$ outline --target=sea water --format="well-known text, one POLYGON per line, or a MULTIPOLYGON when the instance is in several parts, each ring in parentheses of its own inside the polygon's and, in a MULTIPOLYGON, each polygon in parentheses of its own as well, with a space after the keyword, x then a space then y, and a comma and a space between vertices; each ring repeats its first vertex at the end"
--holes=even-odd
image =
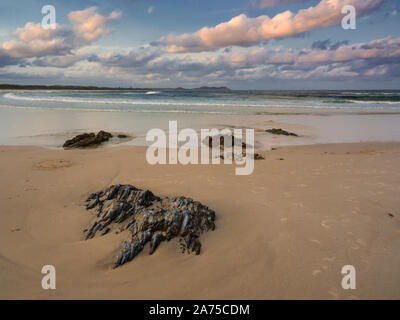
POLYGON ((54 147, 60 146, 65 139, 81 132, 105 130, 113 132, 123 132, 137 137, 129 143, 141 143, 147 131, 153 128, 168 128, 168 120, 177 120, 180 127, 187 127, 195 129, 229 126, 262 129, 271 121, 300 127, 304 129, 303 139, 281 139, 280 144, 299 144, 333 142, 382 141, 400 141, 400 91, 281 91, 205 90, 97 90, 90 91, 42 90, 2 90, 0 94, 0 144, 13 145, 40 145, 54 147))

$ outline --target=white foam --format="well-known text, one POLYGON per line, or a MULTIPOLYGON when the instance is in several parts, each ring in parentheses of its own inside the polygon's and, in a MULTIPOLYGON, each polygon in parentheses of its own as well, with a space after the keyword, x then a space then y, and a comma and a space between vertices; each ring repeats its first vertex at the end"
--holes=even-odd
MULTIPOLYGON (((250 108, 293 109, 296 113, 300 109, 311 110, 315 109, 320 110, 332 111, 337 110, 347 110, 351 112, 366 112, 382 110, 390 111, 390 109, 377 106, 378 105, 392 105, 391 111, 399 111, 400 102, 388 101, 369 101, 346 100, 344 101, 356 104, 372 105, 359 107, 354 107, 339 105, 332 106, 322 105, 303 105, 291 103, 292 104, 255 103, 241 103, 233 100, 225 103, 207 102, 203 102, 166 100, 150 100, 145 99, 139 100, 107 99, 90 99, 80 98, 58 97, 42 97, 22 96, 9 92, 2 95, 6 99, 19 100, 33 102, 37 101, 70 103, 79 104, 93 104, 116 105, 148 106, 173 107, 204 107, 215 108, 219 107, 232 108, 250 108)), ((144 109, 140 110, 87 108, 85 105, 82 109, 93 111, 115 111, 120 112, 124 111, 131 112, 150 112, 193 113, 240 114, 232 110, 221 112, 205 110, 163 110, 154 110, 144 109)), ((76 108, 69 108, 65 109, 48 107, 49 109, 68 110, 76 110, 76 108)), ((254 110, 255 113, 264 112, 260 110, 254 110)))
POLYGON ((237 115, 240 113, 227 112, 205 111, 198 111, 176 110, 167 110, 163 109, 153 110, 155 109, 149 110, 143 110, 121 109, 110 109, 88 108, 83 109, 75 108, 67 108, 63 107, 57 108, 52 107, 22 106, 18 106, 0 105, 0 108, 18 109, 25 110, 39 110, 62 111, 66 111, 89 112, 117 112, 140 113, 172 113, 195 114, 210 114, 233 115, 237 115))
POLYGON ((145 95, 150 95, 159 94, 162 92, 154 91, 150 91, 145 93, 147 94, 145 95))

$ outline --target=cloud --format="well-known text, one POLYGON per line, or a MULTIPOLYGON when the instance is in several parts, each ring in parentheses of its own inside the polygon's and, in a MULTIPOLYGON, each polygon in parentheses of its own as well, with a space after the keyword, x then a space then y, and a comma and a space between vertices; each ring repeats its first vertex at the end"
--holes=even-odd
POLYGON ((148 13, 151 14, 155 11, 155 7, 154 6, 150 6, 148 9, 148 13))
MULTIPOLYGON (((242 49, 235 46, 248 47, 261 42, 282 37, 301 34, 302 30, 311 30, 321 26, 326 26, 336 19, 340 22, 342 15, 333 10, 324 11, 321 3, 328 2, 323 0, 317 6, 302 10, 296 14, 286 11, 272 18, 265 16, 253 18, 242 15, 213 28, 204 28, 195 33, 175 37, 170 35, 157 43, 169 49, 174 45, 185 50, 170 50, 170 53, 148 45, 138 49, 124 49, 114 48, 112 52, 106 53, 108 49, 91 45, 96 41, 109 34, 109 23, 119 18, 121 14, 118 10, 102 16, 94 7, 69 14, 70 25, 60 26, 55 30, 43 30, 40 25, 30 22, 12 32, 13 40, 0 44, 0 68, 9 67, 3 71, 16 71, 22 80, 23 74, 43 76, 47 74, 57 76, 62 82, 77 81, 83 84, 103 82, 109 85, 116 85, 137 83, 150 86, 160 84, 170 87, 171 83, 188 86, 198 86, 199 81, 206 84, 228 85, 232 83, 252 83, 251 81, 265 80, 275 84, 280 81, 317 80, 333 81, 347 79, 361 81, 366 79, 381 80, 399 79, 400 69, 400 38, 389 37, 357 44, 351 44, 347 41, 334 41, 330 39, 315 41, 310 48, 298 49, 269 49, 258 47, 242 49), (195 51, 199 53, 182 54, 195 51), (224 49, 215 52, 219 47, 224 49)), ((364 0, 358 12, 365 13, 379 5, 379 0, 364 0)), ((329 0, 334 7, 350 2, 360 4, 360 0, 329 0)))
POLYGON ((32 64, 32 65, 36 66, 45 67, 66 68, 70 67, 77 63, 78 62, 90 58, 82 55, 64 55, 62 56, 46 57, 34 60, 32 64))
POLYGON ((382 0, 321 0, 317 6, 300 10, 295 14, 288 10, 278 14, 271 18, 265 15, 254 18, 248 17, 245 13, 233 18, 227 22, 221 23, 214 27, 205 27, 192 34, 184 34, 177 36, 171 35, 162 38, 152 45, 161 45, 166 47, 166 51, 170 53, 178 53, 210 51, 230 46, 239 46, 246 47, 258 44, 273 39, 280 39, 293 36, 322 27, 327 27, 340 24, 343 17, 341 10, 344 5, 352 5, 356 7, 359 16, 367 13, 377 8, 380 4, 382 0))
POLYGON ((342 41, 338 41, 334 43, 332 43, 330 39, 325 40, 315 41, 312 45, 313 50, 314 49, 327 50, 335 50, 344 45, 348 45, 350 41, 346 40, 342 41))
POLYGON ((119 19, 123 14, 119 11, 115 11, 111 12, 108 16, 103 16, 97 13, 97 7, 91 7, 84 10, 71 12, 68 16, 69 20, 73 25, 73 31, 76 37, 83 40, 87 44, 91 43, 109 34, 109 31, 106 24, 110 21, 119 19))
POLYGON ((11 65, 16 65, 19 63, 19 59, 16 59, 11 57, 7 54, 3 52, 4 51, 0 49, 0 68, 11 65))
POLYGON ((159 79, 179 81, 194 81, 198 80, 214 82, 243 81, 253 79, 286 79, 290 80, 309 79, 327 79, 331 80, 340 79, 347 79, 356 77, 360 79, 388 76, 391 70, 400 70, 400 38, 393 38, 389 37, 364 43, 354 44, 343 44, 339 45, 326 40, 321 48, 300 49, 270 49, 258 48, 245 52, 223 52, 217 55, 213 53, 182 56, 159 55, 156 51, 152 54, 142 50, 130 52, 126 54, 111 54, 95 59, 101 66, 107 69, 115 75, 122 75, 138 77, 145 77, 151 75, 159 79))
POLYGON ((62 54, 63 52, 67 52, 72 49, 71 43, 69 43, 64 39, 68 37, 68 31, 63 27, 59 27, 54 30, 52 29, 46 30, 42 28, 40 23, 35 24, 29 21, 23 28, 19 28, 11 34, 17 39, 4 42, 1 46, 3 52, 13 58, 28 58, 38 56, 42 56, 50 54, 62 54))
POLYGON ((118 11, 113 11, 109 16, 103 16, 97 13, 97 7, 91 7, 84 10, 71 12, 68 17, 72 25, 71 27, 63 26, 59 26, 55 29, 44 30, 39 23, 28 22, 23 28, 19 28, 11 34, 17 39, 2 43, 1 47, 3 54, 7 55, 11 58, 19 58, 19 59, 50 56, 67 55, 71 54, 73 50, 92 43, 102 37, 106 36, 109 32, 106 24, 110 21, 118 19, 122 14, 118 11))
POLYGON ((11 57, 14 58, 26 58, 39 57, 49 55, 54 55, 65 54, 71 50, 72 48, 70 44, 66 43, 61 39, 52 39, 47 41, 40 39, 28 42, 14 40, 3 43, 2 46, 3 51, 11 57))
POLYGON ((13 36, 17 38, 21 41, 26 41, 26 42, 34 40, 47 40, 51 39, 59 33, 60 33, 60 27, 57 29, 47 29, 47 30, 43 28, 42 27, 40 23, 35 24, 31 22, 29 22, 22 28, 17 28, 12 34, 13 36))
POLYGON ((100 62, 103 66, 112 67, 128 68, 132 68, 139 67, 144 65, 155 58, 159 57, 159 52, 155 52, 145 51, 142 50, 138 52, 134 51, 130 51, 129 53, 125 54, 107 54, 103 56, 96 59, 96 61, 100 62))
POLYGON ((239 67, 270 64, 280 65, 279 64, 295 65, 308 64, 314 66, 325 63, 333 63, 348 62, 363 59, 391 59, 395 60, 400 58, 400 38, 387 37, 382 39, 374 40, 370 42, 350 45, 345 45, 333 50, 319 49, 306 49, 300 50, 296 49, 280 50, 267 50, 262 48, 254 50, 248 53, 234 54, 228 56, 228 61, 233 65, 239 67))
POLYGON ((388 66, 379 66, 370 69, 365 72, 365 75, 372 77, 379 76, 383 76, 387 74, 388 70, 388 66))

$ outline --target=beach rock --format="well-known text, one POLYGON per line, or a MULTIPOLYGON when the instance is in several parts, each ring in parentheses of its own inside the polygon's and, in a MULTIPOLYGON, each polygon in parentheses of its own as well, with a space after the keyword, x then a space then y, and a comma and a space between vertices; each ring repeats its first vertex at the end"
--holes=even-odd
POLYGON ((97 134, 93 133, 86 133, 78 135, 72 139, 68 140, 64 143, 63 147, 67 149, 76 148, 84 148, 89 147, 98 146, 104 142, 108 141, 111 137, 112 139, 112 134, 104 131, 99 131, 97 134))
POLYGON ((297 134, 286 131, 280 128, 279 129, 273 128, 275 129, 269 129, 264 132, 267 132, 275 135, 279 135, 292 136, 298 137, 298 135, 297 134))
POLYGON ((168 241, 176 237, 180 237, 181 249, 185 252, 199 254, 201 250, 200 235, 207 231, 215 229, 215 212, 202 204, 191 199, 183 197, 163 198, 155 196, 151 191, 139 189, 131 185, 113 185, 102 191, 90 195, 86 201, 86 210, 95 210, 96 219, 84 233, 84 238, 88 240, 98 235, 101 236, 113 232, 121 232, 127 230, 129 235, 129 240, 123 242, 118 255, 114 263, 114 268, 132 260, 143 250, 146 244, 150 243, 150 254, 154 253, 163 241, 168 241))
POLYGON ((254 153, 254 160, 265 160, 264 156, 262 154, 258 153, 254 153))

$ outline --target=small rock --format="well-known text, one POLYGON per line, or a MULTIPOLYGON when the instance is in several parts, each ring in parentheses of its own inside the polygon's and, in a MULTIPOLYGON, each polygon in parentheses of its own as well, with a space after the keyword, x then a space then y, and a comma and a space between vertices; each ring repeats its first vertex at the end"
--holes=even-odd
POLYGON ((104 131, 100 131, 97 134, 93 133, 86 133, 78 135, 75 137, 71 139, 66 141, 63 146, 65 149, 78 148, 84 148, 89 147, 98 146, 104 142, 108 141, 111 137, 112 139, 112 134, 104 131))
POLYGON ((286 131, 280 128, 279 129, 273 128, 275 129, 269 129, 264 132, 267 132, 275 135, 279 135, 292 136, 298 137, 298 135, 297 134, 286 131))

